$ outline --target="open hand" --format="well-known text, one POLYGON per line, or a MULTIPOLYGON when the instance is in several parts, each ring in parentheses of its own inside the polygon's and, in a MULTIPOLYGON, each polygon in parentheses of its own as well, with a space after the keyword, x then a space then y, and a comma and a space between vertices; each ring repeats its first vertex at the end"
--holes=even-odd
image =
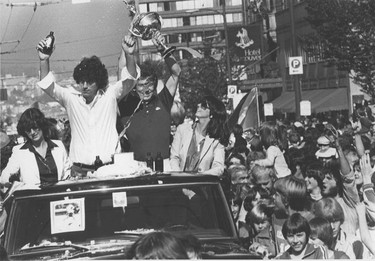
POLYGON ((361 157, 360 161, 361 173, 363 177, 364 182, 371 182, 371 178, 372 176, 374 171, 371 166, 370 155, 367 153, 366 153, 361 157))

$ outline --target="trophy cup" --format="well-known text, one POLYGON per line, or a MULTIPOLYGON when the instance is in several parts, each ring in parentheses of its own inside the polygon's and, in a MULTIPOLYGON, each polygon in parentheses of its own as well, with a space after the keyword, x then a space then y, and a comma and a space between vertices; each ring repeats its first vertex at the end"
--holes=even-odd
MULTIPOLYGON (((135 6, 128 3, 127 0, 123 0, 127 6, 127 7, 134 17, 130 25, 129 30, 131 34, 144 40, 151 40, 155 32, 161 30, 162 19, 160 15, 155 12, 143 13, 141 14, 137 13, 135 6)), ((168 58, 177 47, 171 46, 173 47, 167 47, 163 42, 158 42, 162 49, 161 52, 163 58, 168 58)))

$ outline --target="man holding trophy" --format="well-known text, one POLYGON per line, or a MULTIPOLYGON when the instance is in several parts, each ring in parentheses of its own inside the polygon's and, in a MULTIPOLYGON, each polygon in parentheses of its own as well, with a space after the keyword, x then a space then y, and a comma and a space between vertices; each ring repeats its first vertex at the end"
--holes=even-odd
MULTIPOLYGON (((133 65, 128 61, 126 63, 122 60, 122 66, 127 68, 127 70, 133 79, 137 76, 138 80, 133 91, 126 96, 120 106, 121 122, 123 124, 125 133, 130 145, 130 151, 134 152, 134 159, 138 161, 146 161, 147 154, 151 154, 154 160, 159 152, 164 160, 164 170, 168 169, 169 163, 169 154, 170 132, 171 117, 170 113, 177 87, 181 69, 174 58, 171 54, 175 48, 173 47, 169 48, 165 46, 165 40, 160 31, 161 17, 156 13, 147 13, 145 14, 136 14, 130 27, 130 31, 134 37, 138 37, 144 40, 151 40, 161 54, 170 72, 170 76, 165 83, 161 91, 157 93, 156 88, 158 84, 158 78, 155 71, 151 66, 147 66, 147 62, 140 65, 140 76, 135 68, 139 69, 135 63, 135 59, 132 59, 133 65)), ((127 53, 126 57, 130 56, 127 53)))

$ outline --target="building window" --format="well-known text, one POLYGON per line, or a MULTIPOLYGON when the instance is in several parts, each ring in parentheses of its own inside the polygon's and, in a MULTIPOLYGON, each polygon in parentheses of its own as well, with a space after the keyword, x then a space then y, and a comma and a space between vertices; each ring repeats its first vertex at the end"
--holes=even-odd
POLYGON ((191 36, 191 42, 202 42, 202 34, 201 32, 199 33, 192 33, 191 36))
POLYGON ((183 19, 181 18, 165 18, 167 19, 163 19, 163 25, 161 25, 165 28, 175 27, 179 27, 183 26, 183 19))
POLYGON ((181 43, 181 36, 179 39, 179 34, 173 34, 166 36, 168 37, 167 42, 170 43, 181 43))
POLYGON ((190 19, 190 25, 194 25, 192 26, 196 25, 196 17, 195 16, 191 16, 190 19))
POLYGON ((222 24, 223 22, 223 15, 219 14, 215 14, 214 17, 215 24, 222 24))
POLYGON ((140 13, 144 13, 148 12, 147 4, 139 4, 139 11, 140 13))
POLYGON ((149 3, 149 12, 157 12, 158 7, 157 3, 149 3))
POLYGON ((183 1, 182 4, 183 10, 195 9, 193 8, 195 8, 194 1, 192 0, 188 0, 190 1, 183 1))
POLYGON ((170 2, 164 2, 164 11, 170 11, 170 2))
POLYGON ((228 6, 229 5, 234 6, 242 5, 242 0, 232 0, 227 2, 229 2, 228 6))
POLYGON ((242 22, 242 14, 240 13, 234 13, 232 14, 233 18, 233 22, 242 22))
POLYGON ((157 3, 157 11, 160 12, 164 11, 164 3, 157 3))
POLYGON ((176 3, 177 2, 169 2, 169 9, 170 7, 169 11, 176 11, 177 10, 176 3))
POLYGON ((141 43, 142 46, 153 46, 152 40, 146 40, 148 41, 142 40, 141 43))
POLYGON ((184 17, 182 18, 183 22, 183 26, 190 26, 191 25, 190 22, 190 17, 184 17))

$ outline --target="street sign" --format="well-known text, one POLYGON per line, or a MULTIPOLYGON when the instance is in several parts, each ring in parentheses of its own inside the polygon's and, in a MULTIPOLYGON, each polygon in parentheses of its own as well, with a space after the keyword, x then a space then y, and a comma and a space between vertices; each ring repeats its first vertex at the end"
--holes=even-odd
POLYGON ((302 56, 297 56, 293 57, 289 57, 289 73, 290 75, 294 75, 303 74, 303 67, 302 56))
POLYGON ((264 106, 264 115, 267 116, 273 116, 273 104, 271 103, 265 103, 264 106))
POLYGON ((304 100, 300 102, 300 112, 301 116, 310 116, 311 114, 311 102, 307 100, 304 100))
POLYGON ((234 97, 237 92, 237 86, 235 85, 228 85, 227 90, 227 94, 228 98, 234 98, 234 97))

